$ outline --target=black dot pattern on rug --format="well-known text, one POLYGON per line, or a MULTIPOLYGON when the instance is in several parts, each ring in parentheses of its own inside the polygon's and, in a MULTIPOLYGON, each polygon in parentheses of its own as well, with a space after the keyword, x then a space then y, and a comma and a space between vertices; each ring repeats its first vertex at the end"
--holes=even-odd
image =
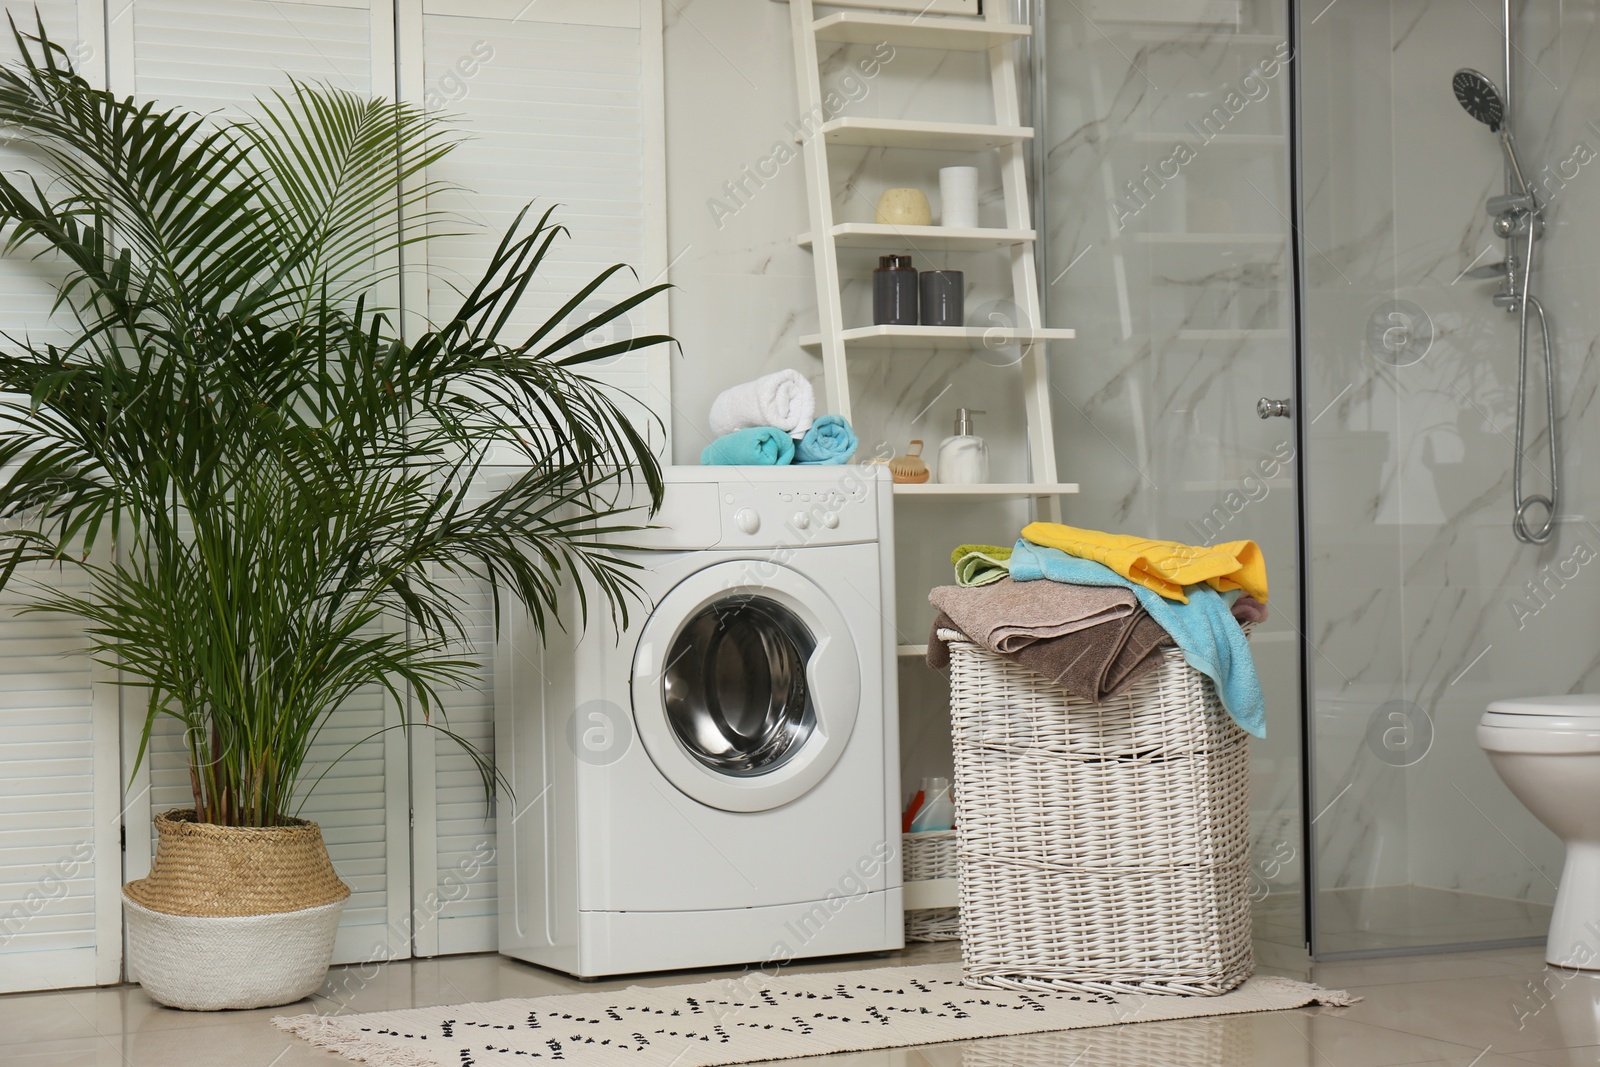
POLYGON ((441 1041, 457 1050, 444 1058, 454 1067, 497 1067, 536 1059, 569 1067, 702 1067, 1119 1024, 1298 1007, 1327 998, 1327 991, 1282 979, 1256 978, 1242 996, 1191 998, 1078 990, 1071 993, 974 988, 963 985, 956 965, 936 965, 871 973, 783 975, 749 973, 737 981, 626 990, 377 1013, 340 1020, 314 1015, 313 1041, 326 1034, 354 1059, 382 1063, 388 1049, 415 1048, 417 1062, 439 1063, 441 1041))

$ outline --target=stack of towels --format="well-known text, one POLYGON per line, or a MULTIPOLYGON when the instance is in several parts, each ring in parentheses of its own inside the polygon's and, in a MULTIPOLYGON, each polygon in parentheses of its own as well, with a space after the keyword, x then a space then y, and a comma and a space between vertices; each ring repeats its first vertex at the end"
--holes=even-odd
POLYGON ((814 420, 815 397, 812 385, 795 370, 783 370, 723 391, 712 403, 709 426, 716 439, 702 451, 701 462, 706 465, 844 464, 850 460, 859 444, 846 419, 828 414, 814 420))
POLYGON ((948 648, 938 631, 957 631, 1000 655, 1012 658, 1087 701, 1100 702, 1121 692, 1159 663, 1161 651, 1177 645, 1189 665, 1213 679, 1225 708, 1242 729, 1258 737, 1265 736, 1265 708, 1259 680, 1241 624, 1266 620, 1267 581, 1264 559, 1255 542, 1241 541, 1212 546, 1195 546, 1035 522, 1024 529, 1014 547, 963 545, 952 554, 958 585, 934 588, 929 601, 939 612, 929 637, 928 665, 940 669, 948 663, 948 648))

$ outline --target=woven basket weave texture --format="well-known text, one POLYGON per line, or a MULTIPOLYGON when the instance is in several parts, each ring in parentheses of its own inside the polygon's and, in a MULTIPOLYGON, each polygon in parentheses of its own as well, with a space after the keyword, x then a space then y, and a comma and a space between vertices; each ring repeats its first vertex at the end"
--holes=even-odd
MULTIPOLYGON (((958 878, 957 830, 908 833, 902 835, 903 877, 905 882, 958 878)), ((954 907, 912 909, 905 911, 905 937, 907 941, 926 942, 958 940, 960 936, 959 909, 954 907)))
POLYGON ((1177 650, 1126 692, 1101 705, 1075 699, 1040 675, 951 633, 951 682, 964 974, 967 984, 1005 988, 1116 993, 1223 994, 1252 973, 1248 846, 1248 737, 1224 712, 1211 681, 1187 666, 1177 650))
POLYGON ((196 822, 193 810, 183 809, 163 813, 154 818, 158 836, 156 854, 149 877, 127 883, 123 890, 130 899, 147 909, 171 915, 202 917, 240 917, 273 914, 323 906, 347 899, 351 892, 334 871, 317 824, 296 819, 291 826, 260 828, 227 827, 196 822))

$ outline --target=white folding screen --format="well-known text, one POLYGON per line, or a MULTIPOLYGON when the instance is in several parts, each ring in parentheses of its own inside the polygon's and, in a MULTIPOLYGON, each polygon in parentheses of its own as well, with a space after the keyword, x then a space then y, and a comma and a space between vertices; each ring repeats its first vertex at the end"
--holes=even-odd
MULTIPOLYGON (((553 207, 552 220, 567 227, 509 325, 507 339, 530 332, 603 270, 620 262, 634 269, 617 275, 577 310, 584 319, 666 276, 660 3, 655 0, 477 0, 403 0, 398 4, 401 89, 404 98, 448 115, 468 138, 429 175, 458 188, 429 205, 455 213, 466 225, 443 221, 441 230, 470 232, 429 242, 424 313, 433 322, 447 321, 517 212, 530 205, 532 218, 553 207)), ((670 354, 659 346, 587 366, 588 373, 616 388, 634 418, 666 455, 665 434, 668 388, 670 354)), ((665 331, 666 300, 657 300, 611 325, 600 341, 665 331)))
MULTIPOLYGON (((69 619, 16 612, 32 582, 81 589, 84 579, 77 571, 34 566, 0 599, 0 868, 0 992, 115 982, 121 970, 120 883, 120 778, 117 695, 104 674, 82 652, 82 626, 69 619)), ((62 335, 52 321, 53 279, 60 276, 49 261, 0 257, 0 334, 49 341, 62 335)), ((67 0, 41 0, 37 9, 51 38, 66 48, 81 72, 96 85, 104 83, 101 7, 67 0)), ((0 168, 14 179, 26 167, 25 157, 10 147, 0 147, 0 168)), ((20 29, 35 32, 34 8, 14 10, 20 29)), ((0 62, 15 60, 18 51, 8 33, 0 43, 0 62)))
POLYGON ((118 754, 117 694, 104 673, 80 652, 83 628, 72 620, 14 611, 32 582, 81 589, 85 583, 78 572, 32 567, 0 599, 0 816, 0 992, 115 982, 121 968, 120 764, 118 754))
MULTIPOLYGON (((518 211, 531 204, 530 218, 554 206, 553 219, 568 228, 512 322, 506 339, 526 336, 604 269, 619 262, 630 265, 577 311, 584 319, 646 285, 666 280, 660 3, 655 0, 480 0, 470 5, 437 0, 401 0, 396 9, 401 97, 451 116, 468 139, 428 175, 457 188, 431 204, 457 216, 441 228, 466 233, 429 242, 427 261, 413 255, 408 263, 407 304, 417 315, 413 330, 448 321, 518 211)), ((497 898, 494 824, 476 769, 455 744, 430 733, 413 735, 415 953, 423 955, 489 950, 495 946, 497 898)), ((595 364, 589 372, 610 386, 662 455, 667 455, 669 353, 660 346, 595 364)), ((494 623, 488 589, 463 588, 475 615, 470 652, 482 663, 482 689, 451 694, 444 706, 451 728, 492 752, 494 623)), ((604 333, 606 340, 666 332, 666 300, 656 299, 604 333)))
MULTIPOLYGON (((237 115, 258 98, 287 87, 291 78, 365 94, 393 95, 393 13, 386 1, 344 0, 132 0, 109 21, 112 91, 204 111, 237 115)), ((298 814, 319 822, 336 870, 353 891, 342 916, 334 961, 361 962, 405 956, 410 950, 406 919, 410 909, 408 768, 404 735, 384 728, 398 720, 395 707, 380 687, 373 686, 351 699, 319 737, 308 762, 307 783, 327 772, 298 814)), ((150 759, 150 811, 192 805, 181 734, 176 720, 162 719, 150 759)), ((128 877, 139 877, 149 866, 150 846, 146 838, 128 856, 128 877)), ((128 730, 137 729, 138 707, 129 708, 128 730)))
MULTIPOLYGON (((512 326, 532 328, 611 263, 631 265, 578 311, 585 317, 666 275, 660 4, 653 0, 478 0, 470 5, 431 0, 40 0, 45 24, 90 80, 120 93, 227 115, 296 77, 361 93, 401 97, 450 115, 470 138, 432 174, 460 187, 437 203, 479 230, 430 244, 433 260, 408 260, 402 307, 410 332, 448 317, 518 208, 559 206, 553 218, 569 228, 512 326)), ((161 724, 142 773, 127 785, 142 714, 137 692, 120 693, 77 649, 81 632, 69 621, 12 614, 15 592, 0 603, 0 991, 116 982, 122 969, 120 884, 149 870, 151 813, 191 803, 180 738, 171 719, 161 724), (118 863, 118 835, 131 828, 118 863)), ((364 743, 330 770, 301 813, 321 823, 336 867, 354 891, 342 920, 336 963, 494 949, 496 898, 494 822, 475 768, 453 743, 430 732, 388 732, 364 743)), ((664 457, 667 449, 669 353, 660 347, 592 365, 664 457)), ((446 695, 442 712, 452 729, 492 753, 494 629, 488 589, 463 582, 473 619, 467 652, 481 663, 481 685, 446 695)), ((0 334, 48 335, 54 287, 49 263, 0 257, 0 334)), ((376 691, 351 702, 316 745, 312 777, 343 750, 397 720, 397 711, 376 691)), ((607 339, 668 332, 664 298, 608 330, 607 339)), ((16 171, 23 160, 0 147, 0 168, 16 171)), ((71 573, 39 572, 40 581, 72 581, 71 573)), ((15 54, 9 38, 0 42, 0 61, 15 54)))

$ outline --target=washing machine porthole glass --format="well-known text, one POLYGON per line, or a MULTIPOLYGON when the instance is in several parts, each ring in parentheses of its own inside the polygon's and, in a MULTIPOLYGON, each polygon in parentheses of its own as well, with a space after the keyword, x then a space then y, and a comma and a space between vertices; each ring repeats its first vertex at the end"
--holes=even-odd
POLYGON ((815 636, 792 611, 772 599, 756 595, 727 596, 700 609, 682 625, 666 657, 661 686, 668 724, 686 751, 703 765, 728 776, 745 777, 772 772, 797 754, 816 728, 816 714, 805 671, 816 646, 815 636))

